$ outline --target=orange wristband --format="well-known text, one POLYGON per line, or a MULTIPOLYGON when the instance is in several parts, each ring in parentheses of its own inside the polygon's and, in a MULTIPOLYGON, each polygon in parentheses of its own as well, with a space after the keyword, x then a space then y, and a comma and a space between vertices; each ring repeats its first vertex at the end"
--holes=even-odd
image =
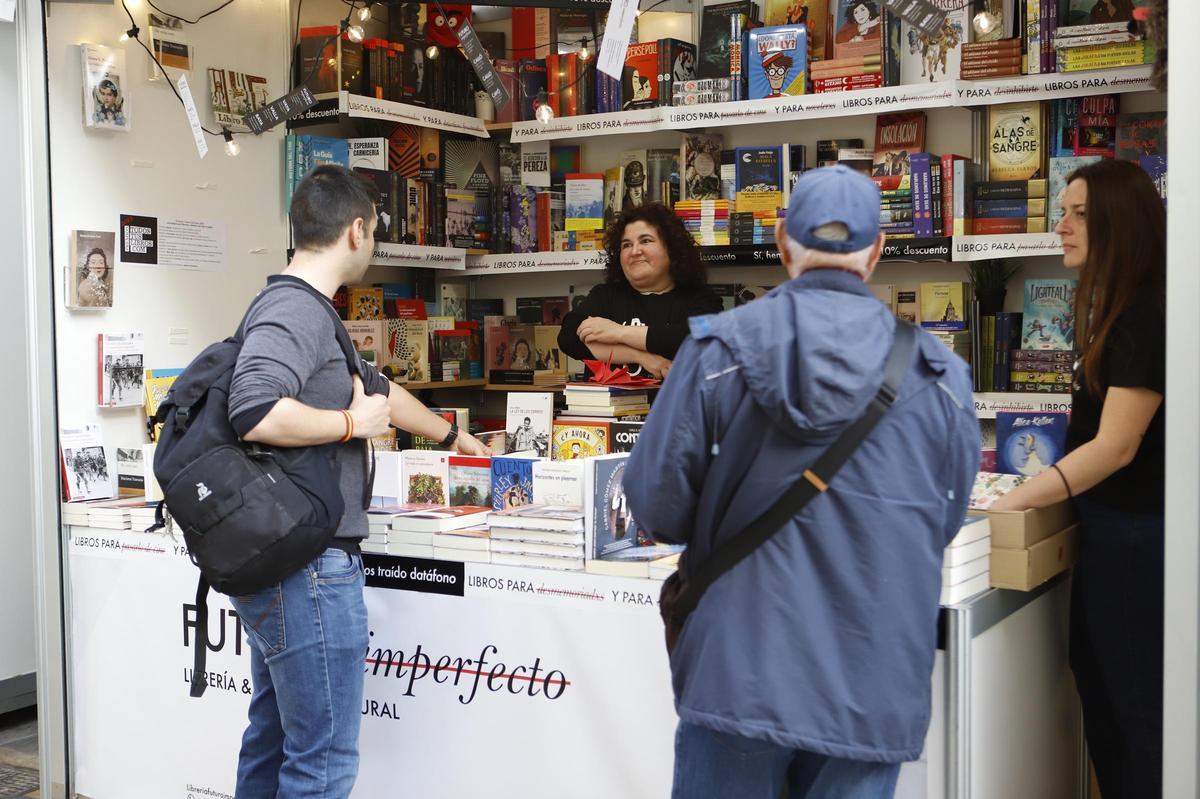
POLYGON ((354 426, 351 414, 346 410, 341 410, 340 413, 344 416, 346 423, 346 432, 343 438, 339 439, 339 443, 345 443, 350 441, 353 437, 354 426))

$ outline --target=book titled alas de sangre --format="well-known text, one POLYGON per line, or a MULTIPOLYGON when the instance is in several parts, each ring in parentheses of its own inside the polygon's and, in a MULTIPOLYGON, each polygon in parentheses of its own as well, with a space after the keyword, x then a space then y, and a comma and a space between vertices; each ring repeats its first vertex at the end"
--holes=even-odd
POLYGON ((988 134, 989 178, 994 181, 1007 180, 1028 180, 1043 177, 1044 146, 1041 103, 1037 102, 990 106, 988 110, 988 134))
POLYGON ((911 163, 909 158, 913 153, 925 151, 926 114, 919 111, 880 115, 877 119, 872 178, 881 190, 892 190, 910 186, 911 163))
POLYGON ((1031 279, 1025 281, 1023 324, 1021 350, 1074 350, 1075 317, 1074 304, 1077 281, 1068 279, 1031 279))
POLYGON ((807 28, 803 25, 785 25, 752 29, 749 33, 749 95, 751 99, 804 94, 807 70, 807 28))

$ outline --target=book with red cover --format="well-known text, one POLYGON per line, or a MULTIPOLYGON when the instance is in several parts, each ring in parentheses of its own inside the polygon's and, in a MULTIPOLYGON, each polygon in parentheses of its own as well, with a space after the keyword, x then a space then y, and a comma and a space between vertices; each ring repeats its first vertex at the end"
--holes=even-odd
POLYGON ((427 319, 427 310, 425 301, 420 299, 393 299, 388 301, 391 306, 386 308, 387 318, 421 320, 427 319))
POLYGON ((880 115, 877 119, 872 177, 881 190, 893 190, 901 187, 911 172, 909 157, 912 153, 923 151, 925 147, 926 114, 922 111, 880 115))
POLYGON ((555 116, 574 116, 580 113, 578 102, 580 84, 579 79, 579 63, 577 53, 550 54, 546 60, 549 101, 555 116))
POLYGON ((1119 101, 1119 95, 1098 95, 1079 98, 1078 102, 1074 144, 1074 156, 1099 156, 1111 158, 1115 155, 1119 101))
POLYGON ((630 45, 627 50, 621 83, 622 110, 652 107, 659 105, 658 54, 658 41, 630 45))

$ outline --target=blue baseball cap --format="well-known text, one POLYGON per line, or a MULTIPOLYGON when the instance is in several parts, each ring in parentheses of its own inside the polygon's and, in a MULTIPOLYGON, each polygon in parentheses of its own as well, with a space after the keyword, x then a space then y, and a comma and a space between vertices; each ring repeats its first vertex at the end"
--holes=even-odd
POLYGON ((840 164, 808 171, 801 175, 790 198, 785 225, 788 236, 806 248, 840 254, 860 251, 874 245, 879 232, 880 192, 875 183, 861 173, 840 164), (844 224, 849 231, 846 240, 831 240, 816 237, 813 232, 822 226, 837 223, 844 224))

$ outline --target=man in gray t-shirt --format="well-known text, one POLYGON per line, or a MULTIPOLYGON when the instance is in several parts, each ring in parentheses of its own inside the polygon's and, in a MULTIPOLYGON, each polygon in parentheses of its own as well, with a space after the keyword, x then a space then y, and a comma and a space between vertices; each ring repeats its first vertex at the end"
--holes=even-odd
POLYGON ((321 307, 341 285, 361 282, 372 254, 376 195, 369 183, 343 167, 327 165, 314 169, 297 187, 290 209, 296 252, 283 274, 269 278, 269 289, 247 317, 243 345, 229 390, 230 422, 243 440, 281 447, 337 445, 335 461, 345 508, 333 545, 317 558, 276 585, 247 596, 230 597, 249 636, 253 692, 239 759, 236 795, 251 797, 348 797, 357 775, 359 726, 363 688, 363 657, 368 641, 367 614, 362 593, 364 583, 358 543, 367 533, 366 505, 370 495, 366 439, 384 433, 391 424, 465 454, 485 455, 488 449, 361 361, 352 377, 327 308, 321 307))

